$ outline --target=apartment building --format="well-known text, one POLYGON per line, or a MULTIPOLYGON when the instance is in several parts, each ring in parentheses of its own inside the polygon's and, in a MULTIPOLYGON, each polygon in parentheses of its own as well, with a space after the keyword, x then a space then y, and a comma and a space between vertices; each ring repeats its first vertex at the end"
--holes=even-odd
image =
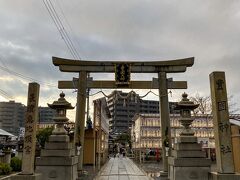
MULTIPOLYGON (((139 95, 132 91, 132 93, 127 93, 120 91, 113 91, 108 97, 107 101, 108 105, 112 118, 111 118, 109 123, 110 127, 110 134, 115 135, 113 134, 118 134, 125 133, 129 132, 129 127, 131 127, 133 123, 132 117, 133 118, 137 113, 152 114, 158 114, 159 112, 159 101, 147 100, 143 100, 139 95)), ((176 103, 170 101, 169 105, 170 113, 177 112, 173 110, 176 103)))
MULTIPOLYGON (((26 106, 21 103, 13 101, 8 101, 10 102, 0 102, 0 128, 4 130, 17 136, 18 136, 20 132, 20 128, 22 128, 23 129, 25 125, 25 120, 26 106)), ((39 119, 38 124, 39 122, 40 126, 50 124, 54 124, 53 120, 51 119, 56 115, 56 111, 48 107, 39 107, 39 119)))
POLYGON ((12 134, 17 135, 18 135, 19 131, 19 127, 23 127, 24 125, 25 110, 25 106, 21 103, 18 103, 14 101, 10 101, 8 102, 0 102, 0 128, 12 134))
POLYGON ((39 110, 39 121, 40 123, 44 123, 48 122, 50 123, 54 123, 53 119, 51 119, 55 116, 56 116, 57 113, 55 112, 57 111, 48 107, 41 107, 40 105, 39 110))

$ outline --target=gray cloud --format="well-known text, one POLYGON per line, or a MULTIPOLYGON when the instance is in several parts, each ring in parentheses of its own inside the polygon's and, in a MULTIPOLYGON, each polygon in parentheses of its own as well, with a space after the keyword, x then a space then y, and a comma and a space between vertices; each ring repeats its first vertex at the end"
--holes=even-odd
MULTIPOLYGON (((240 15, 240 2, 232 0, 228 1, 226 0, 198 1, 185 0, 181 1, 173 0, 153 1, 155 0, 133 0, 129 1, 119 0, 114 1, 106 0, 99 1, 93 0, 84 0, 60 1, 52 0, 55 7, 81 55, 82 59, 91 59, 98 60, 103 59, 110 60, 114 59, 133 60, 159 60, 176 59, 186 57, 195 56, 195 63, 193 67, 188 69, 186 73, 174 74, 169 74, 169 78, 173 76, 175 80, 187 80, 189 86, 188 93, 194 93, 199 92, 205 95, 210 94, 209 79, 209 74, 214 70, 226 71, 226 75, 228 86, 228 92, 233 95, 238 99, 240 98, 238 77, 240 76, 239 65, 240 52, 238 47, 240 47, 240 27, 239 23, 240 15), (67 24, 64 20, 65 15, 72 27, 72 31, 68 28, 67 24), (64 17, 61 13, 58 2, 59 2, 64 12, 64 17)), ((61 73, 58 69, 52 65, 51 56, 57 56, 61 57, 72 58, 70 54, 46 10, 42 1, 32 1, 28 0, 14 1, 2 0, 0 3, 0 21, 1 25, 0 32, 0 57, 4 63, 8 68, 25 75, 44 82, 56 84, 57 80, 64 79, 70 79, 77 74, 65 73, 61 73)), ((10 92, 15 96, 22 95, 25 93, 22 89, 27 87, 22 81, 16 80, 10 83, 0 79, 1 89, 10 92)), ((48 97, 56 96, 57 88, 48 88, 44 88, 42 97, 45 102, 48 97)), ((151 79, 153 75, 134 76, 138 79, 151 79)), ((7 72, 0 70, 1 76, 9 76, 7 72)), ((112 77, 112 75, 102 75, 105 77, 112 77)), ((99 75, 93 76, 99 79, 99 75)), ((68 91, 70 97, 72 91, 68 91)), ((177 93, 183 91, 174 91, 177 93)))

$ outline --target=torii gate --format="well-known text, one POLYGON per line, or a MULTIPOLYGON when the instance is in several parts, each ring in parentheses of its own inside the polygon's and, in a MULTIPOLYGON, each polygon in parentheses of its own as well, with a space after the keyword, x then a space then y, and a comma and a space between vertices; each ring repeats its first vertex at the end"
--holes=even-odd
MULTIPOLYGON (((161 128, 163 163, 163 172, 166 173, 168 172, 168 161, 166 156, 166 152, 164 140, 168 140, 169 148, 169 152, 171 152, 171 136, 169 115, 168 94, 167 89, 187 89, 187 81, 172 81, 167 79, 167 73, 180 73, 186 71, 187 67, 191 67, 194 63, 194 57, 189 58, 165 61, 152 61, 146 62, 140 61, 88 61, 65 59, 56 57, 52 57, 53 63, 55 66, 59 66, 60 71, 65 72, 79 73, 78 83, 76 85, 78 90, 77 95, 77 102, 75 126, 74 143, 80 142, 82 147, 80 153, 79 161, 78 166, 78 170, 82 171, 83 161, 84 130, 85 122, 86 94, 87 87, 88 88, 113 89, 117 88, 132 89, 159 89, 159 107, 161 122, 161 128), (115 73, 115 77, 117 76, 116 69, 120 67, 120 80, 118 79, 116 80, 120 82, 112 81, 94 81, 90 78, 87 78, 87 73, 115 73), (154 77, 153 81, 130 81, 130 73, 158 73, 158 79, 154 77), (125 76, 129 74, 129 77, 125 76)), ((73 81, 59 81, 57 86, 61 89, 71 89, 75 88, 73 81)))

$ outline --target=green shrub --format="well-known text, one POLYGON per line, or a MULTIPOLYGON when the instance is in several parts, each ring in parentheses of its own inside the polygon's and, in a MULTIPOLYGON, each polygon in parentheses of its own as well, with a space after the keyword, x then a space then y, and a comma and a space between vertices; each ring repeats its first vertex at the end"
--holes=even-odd
POLYGON ((10 165, 13 171, 21 171, 21 166, 22 162, 18 157, 15 157, 11 158, 11 160, 10 165))
POLYGON ((48 128, 41 129, 38 131, 36 136, 37 140, 41 146, 41 148, 44 148, 46 140, 47 142, 50 135, 51 135, 54 128, 52 127, 46 127, 48 128))
POLYGON ((9 164, 5 163, 0 163, 0 175, 4 175, 11 174, 9 173, 13 170, 12 169, 9 164))

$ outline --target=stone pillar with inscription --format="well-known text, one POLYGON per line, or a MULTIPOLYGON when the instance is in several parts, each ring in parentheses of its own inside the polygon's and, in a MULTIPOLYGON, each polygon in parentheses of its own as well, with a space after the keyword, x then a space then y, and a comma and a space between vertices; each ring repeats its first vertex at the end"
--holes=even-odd
POLYGON ((22 166, 22 171, 19 175, 15 176, 12 177, 12 179, 20 180, 41 179, 41 175, 39 174, 35 174, 34 171, 35 156, 36 138, 36 125, 38 121, 38 108, 39 94, 40 86, 38 83, 32 82, 34 83, 29 83, 28 92, 27 113, 26 111, 25 128, 24 145, 23 149, 22 166))
POLYGON ((213 116, 214 132, 216 152, 217 168, 217 172, 212 172, 212 180, 240 180, 240 176, 234 173, 234 169, 233 154, 232 150, 231 129, 229 119, 228 103, 226 86, 225 73, 223 72, 212 72, 210 75, 210 84, 211 90, 212 108, 213 116))

